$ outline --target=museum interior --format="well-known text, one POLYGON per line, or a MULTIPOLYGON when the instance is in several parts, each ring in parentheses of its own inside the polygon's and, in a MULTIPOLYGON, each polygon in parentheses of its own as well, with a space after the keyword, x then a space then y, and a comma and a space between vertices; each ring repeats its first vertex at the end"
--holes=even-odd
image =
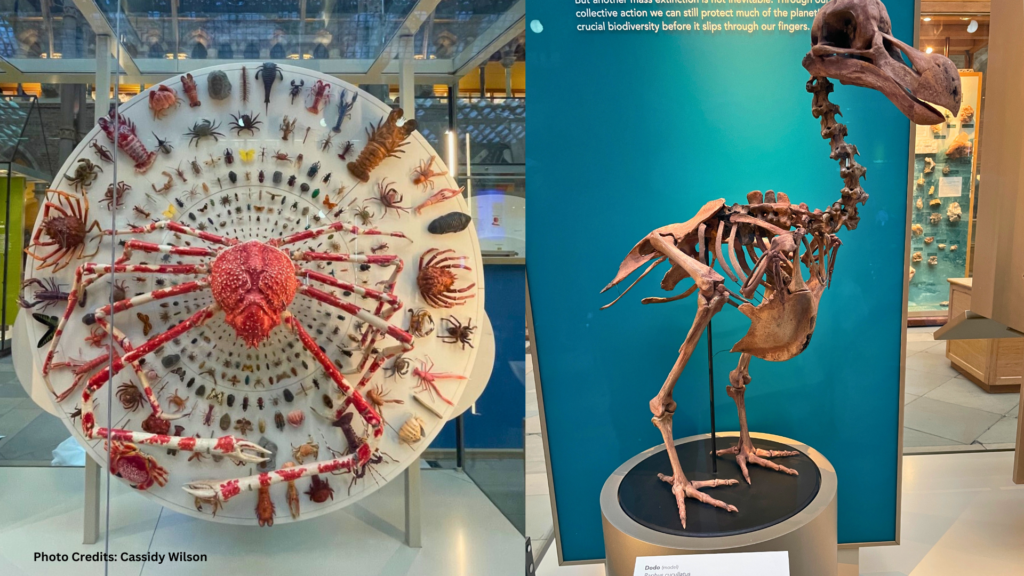
POLYGON ((0 574, 221 574, 334 571, 382 575, 523 574, 525 541, 525 0, 142 1, 40 0, 0 8, 0 177, 3 187, 3 288, 0 359, 0 574))
MULTIPOLYGON (((565 15, 551 8, 529 9, 527 29, 536 57, 531 72, 536 127, 530 145, 531 196, 528 325, 526 452, 527 535, 533 540, 540 576, 614 576, 642 574, 834 574, 808 552, 824 530, 815 507, 827 492, 838 501, 838 553, 835 517, 824 564, 844 576, 1012 575, 1024 573, 1024 434, 1019 419, 1024 362, 1020 236, 1011 222, 1020 215, 1020 53, 1024 14, 1013 2, 963 1, 838 0, 814 3, 816 28, 790 43, 776 35, 683 35, 560 33, 565 15), (832 160, 843 158, 835 134, 855 144, 853 169, 841 163, 847 205, 852 175, 866 166, 859 226, 835 234, 843 247, 822 260, 825 289, 799 356, 757 348, 759 318, 786 328, 778 316, 759 317, 742 296, 764 298, 754 279, 761 249, 751 217, 786 228, 790 205, 825 209, 835 198, 840 172, 822 170, 822 180, 790 176, 801 166, 821 164, 828 148, 816 138, 820 119, 821 137, 832 140, 832 160), (547 94, 568 83, 581 95, 601 84, 587 79, 600 69, 634 94, 612 107, 627 126, 600 160, 558 151, 537 129, 590 141, 598 131, 580 126, 597 118, 549 106, 547 94), (812 59, 826 53, 880 66, 870 36, 859 53, 856 38, 864 30, 920 82, 901 86, 916 104, 870 84, 812 59), (786 549, 791 572, 773 571, 765 559, 749 572, 683 558, 786 549), (782 521, 731 517, 789 500, 779 469, 798 478, 791 496, 804 502, 782 521), (556 164, 572 164, 573 189, 588 191, 575 219, 550 213, 563 203, 550 196, 569 181, 556 164), (718 311, 690 266, 694 259, 710 265, 734 296, 718 311), (950 113, 928 83, 958 83, 957 110, 950 113), (812 123, 807 70, 834 83, 815 95, 812 123), (641 54, 658 51, 649 68, 633 70, 626 53, 641 54), (817 456, 828 460, 817 468, 817 494, 801 492, 817 456), (744 456, 744 442, 731 439, 748 422, 756 451, 744 456), (589 262, 579 281, 567 274, 564 262, 581 258, 589 262), (844 115, 822 113, 830 91, 844 115), (586 234, 587 221, 612 223, 598 235, 586 234), (889 14, 881 24, 867 10, 883 3, 889 14), (885 94, 851 102, 866 86, 885 94), (820 203, 807 199, 809 187, 824 188, 820 203), (895 123, 881 146, 867 132, 889 130, 895 123), (663 392, 678 378, 674 398, 663 404, 663 392), (677 464, 661 442, 674 441, 677 464), (695 491, 678 481, 679 464, 695 491), (945 79, 928 75, 941 64, 945 79), (558 245, 557 256, 540 249, 558 245)), ((805 274, 813 276, 813 259, 832 250, 828 239, 804 245, 805 274)), ((785 261, 779 279, 790 280, 785 261)))

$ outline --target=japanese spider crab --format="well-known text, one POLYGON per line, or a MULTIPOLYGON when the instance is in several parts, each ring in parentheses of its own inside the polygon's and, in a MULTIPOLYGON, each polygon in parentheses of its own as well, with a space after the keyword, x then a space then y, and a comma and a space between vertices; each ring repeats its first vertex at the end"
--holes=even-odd
POLYGON ((457 306, 474 297, 474 294, 464 294, 475 287, 475 283, 458 289, 454 288, 456 277, 452 269, 471 269, 462 262, 463 258, 445 255, 454 254, 453 250, 440 250, 433 248, 426 251, 420 258, 417 282, 421 295, 427 303, 436 308, 450 308, 457 306))
POLYGON ((141 227, 103 231, 108 236, 128 235, 137 236, 163 229, 202 241, 207 245, 185 246, 160 245, 132 238, 124 242, 122 255, 113 264, 85 263, 78 267, 65 311, 59 322, 42 367, 44 381, 59 403, 71 395, 88 376, 82 395, 81 428, 86 439, 101 438, 139 446, 152 445, 204 455, 225 456, 238 464, 263 462, 269 450, 239 437, 203 438, 168 435, 169 422, 184 415, 164 412, 150 384, 151 373, 141 367, 144 357, 195 328, 217 319, 227 324, 248 347, 258 348, 276 327, 283 324, 318 363, 345 399, 331 416, 340 419, 351 405, 370 429, 369 437, 340 457, 233 480, 189 482, 183 488, 200 502, 227 501, 242 492, 317 474, 357 470, 372 460, 384 431, 383 420, 361 391, 388 359, 413 349, 413 336, 388 321, 403 305, 394 294, 396 280, 404 265, 399 257, 391 255, 363 255, 290 249, 290 245, 336 233, 406 238, 404 234, 365 230, 340 222, 267 241, 242 241, 197 230, 173 221, 159 221, 141 227), (74 308, 83 300, 90 285, 110 274, 195 276, 199 279, 123 299, 85 315, 82 321, 112 335, 117 348, 87 362, 54 362, 61 336, 74 308), (376 352, 375 360, 356 385, 350 384, 288 308, 299 294, 367 323, 367 335, 392 338, 398 343, 376 352), (207 290, 214 301, 173 327, 137 345, 112 324, 112 316, 149 302, 172 299, 207 290), (143 424, 145 432, 97 426, 92 400, 102 387, 129 365, 137 377, 151 412, 143 424), (382 291, 355 285, 301 266, 320 262, 340 262, 394 268, 382 291), (134 252, 210 259, 204 264, 128 264, 134 252), (378 302, 373 313, 317 287, 316 283, 378 302), (58 395, 50 381, 51 369, 74 368, 74 380, 69 388, 58 395))
POLYGON ((645 298, 643 304, 674 302, 698 292, 697 312, 675 364, 658 394, 649 403, 654 423, 664 437, 672 474, 659 474, 659 479, 671 485, 682 525, 685 529, 687 497, 733 513, 738 509, 704 493, 699 489, 738 484, 736 479, 688 481, 675 449, 671 423, 676 407, 672 392, 705 329, 727 303, 752 320, 748 332, 731 350, 740 353, 737 368, 730 373, 728 393, 736 403, 741 431, 737 445, 718 451, 716 455, 734 455, 745 480, 750 484, 749 464, 793 475, 798 473, 770 459, 797 455, 793 452, 755 449, 749 433, 744 398, 750 378, 749 367, 752 357, 781 363, 798 355, 808 347, 815 328, 819 300, 831 281, 842 226, 854 231, 859 222, 858 206, 869 199, 859 183, 867 170, 856 161, 857 148, 845 142, 847 127, 835 120, 840 108, 828 100, 833 87, 829 79, 881 91, 915 124, 937 124, 944 120, 943 114, 925 101, 959 112, 962 93, 955 65, 942 55, 923 53, 893 37, 886 7, 878 0, 832 0, 816 13, 811 34, 811 49, 802 60, 811 77, 805 88, 811 95, 811 115, 820 121, 820 136, 830 142, 830 158, 838 161, 844 186, 839 199, 825 210, 810 210, 806 204, 792 204, 785 193, 753 191, 747 194, 747 204, 727 204, 725 199, 712 200, 687 222, 666 225, 647 234, 627 255, 614 278, 601 292, 614 287, 644 265, 650 264, 620 296, 603 308, 611 306, 658 265, 668 260, 671 266, 660 286, 669 291, 688 276, 695 283, 687 290, 671 297, 645 298), (737 290, 726 286, 725 275, 741 287, 737 290))
POLYGON ((89 205, 87 197, 78 197, 59 190, 47 189, 45 195, 55 194, 57 201, 46 201, 43 207, 42 224, 36 229, 29 246, 25 251, 28 256, 40 262, 36 269, 53 268, 53 272, 58 272, 67 266, 73 259, 90 258, 96 255, 100 249, 98 243, 95 251, 84 255, 88 234, 94 230, 103 230, 98 221, 94 220, 89 224, 89 205), (40 248, 47 249, 53 247, 50 251, 44 254, 38 253, 40 248), (50 240, 44 241, 40 238, 44 232, 50 240))

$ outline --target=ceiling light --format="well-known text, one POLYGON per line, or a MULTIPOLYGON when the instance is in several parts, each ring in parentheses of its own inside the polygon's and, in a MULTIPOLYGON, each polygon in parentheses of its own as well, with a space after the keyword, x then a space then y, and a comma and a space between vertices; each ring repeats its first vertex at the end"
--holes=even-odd
POLYGON ((967 27, 967 32, 969 33, 973 33, 977 31, 979 27, 979 23, 975 20, 971 20, 967 27))
POLYGON ((929 22, 932 20, 931 17, 924 17, 922 21, 929 22))
POLYGON ((930 54, 933 52, 933 48, 931 47, 927 47, 925 51, 926 53, 930 54))

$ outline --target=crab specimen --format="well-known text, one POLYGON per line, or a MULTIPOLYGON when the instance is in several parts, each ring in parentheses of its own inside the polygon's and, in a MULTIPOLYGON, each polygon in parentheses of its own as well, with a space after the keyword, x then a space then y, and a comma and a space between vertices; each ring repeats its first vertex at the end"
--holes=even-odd
MULTIPOLYGON (((44 382, 61 402, 85 382, 82 398, 82 428, 85 439, 110 438, 125 442, 226 457, 237 463, 264 462, 267 449, 238 437, 204 438, 168 436, 170 421, 182 415, 165 413, 153 392, 149 373, 142 366, 143 358, 199 326, 221 321, 249 348, 259 348, 279 325, 293 334, 297 343, 313 357, 346 400, 334 415, 338 419, 350 406, 370 428, 369 439, 346 455, 294 468, 226 481, 190 482, 183 487, 193 496, 208 502, 212 497, 223 502, 242 492, 315 474, 355 470, 371 460, 384 431, 381 417, 359 391, 367 385, 381 365, 401 352, 412 350, 413 335, 387 322, 402 305, 394 295, 394 280, 385 283, 385 290, 371 290, 301 266, 305 263, 342 262, 401 270, 403 264, 397 256, 348 254, 293 249, 296 243, 338 233, 406 238, 402 233, 369 232, 341 222, 266 241, 243 241, 200 231, 172 221, 161 221, 134 228, 106 231, 105 235, 145 235, 162 229, 200 241, 196 245, 164 246, 132 238, 124 242, 121 257, 112 264, 86 263, 79 267, 67 303, 42 367, 44 382), (139 302, 169 301, 188 294, 207 292, 212 302, 169 329, 157 331, 143 343, 133 343, 118 331, 114 348, 86 363, 74 366, 54 361, 63 328, 91 285, 112 272, 164 277, 199 276, 196 280, 176 284, 103 306, 84 316, 84 322, 110 334, 115 313, 130 311, 139 302), (397 343, 365 356, 375 358, 358 383, 350 384, 288 308, 297 297, 307 298, 371 325, 374 338, 384 335, 397 343), (143 432, 99 427, 93 412, 93 396, 128 366, 135 374, 152 413, 142 423, 143 432), (130 264, 133 253, 162 254, 184 259, 209 259, 205 264, 130 264), (74 367, 74 381, 64 392, 57 394, 50 381, 51 370, 74 367), (372 312, 323 290, 318 285, 371 299, 379 304, 372 312)), ((204 424, 213 424, 215 398, 203 418, 204 424)), ((202 385, 195 390, 198 397, 206 391, 202 385)))
POLYGON ((108 186, 103 197, 99 202, 104 204, 108 210, 114 210, 122 208, 124 200, 124 195, 132 189, 130 185, 123 181, 119 181, 116 185, 112 183, 108 186))
POLYGON ((409 330, 414 336, 421 337, 429 336, 435 330, 435 325, 429 311, 425 308, 421 308, 416 310, 410 310, 410 323, 409 330))
POLYGON ((115 142, 115 129, 117 133, 116 136, 117 146, 135 162, 135 171, 140 174, 145 173, 155 162, 157 156, 155 152, 148 151, 137 136, 135 124, 129 119, 122 118, 113 106, 107 117, 101 118, 96 122, 111 142, 115 142))
POLYGON ((319 450, 319 444, 315 442, 310 435, 308 442, 300 445, 297 447, 293 446, 292 454, 294 459, 300 464, 303 464, 305 459, 310 457, 314 459, 318 458, 319 450))
POLYGON ((383 206, 384 210, 383 216, 387 216, 389 210, 394 210, 400 218, 402 212, 408 213, 409 209, 400 205, 403 200, 403 196, 394 188, 394 184, 382 179, 378 186, 378 193, 375 199, 383 206))
MULTIPOLYGON (((648 233, 629 253, 604 291, 612 288, 647 264, 641 279, 666 260, 672 266, 660 285, 671 292, 687 276, 695 282, 692 288, 672 297, 643 299, 644 304, 673 302, 697 292, 697 313, 667 380, 649 404, 655 425, 662 434, 671 466, 671 474, 658 474, 661 480, 670 484, 682 526, 686 527, 686 499, 693 499, 733 513, 738 509, 704 493, 699 489, 738 484, 735 478, 690 482, 675 451, 672 423, 676 405, 672 392, 711 318, 729 303, 752 321, 746 335, 731 348, 740 354, 736 369, 730 373, 728 392, 736 403, 740 427, 739 443, 717 454, 734 456, 746 481, 750 482, 748 467, 753 464, 795 476, 796 472, 770 459, 796 453, 755 449, 748 430, 744 398, 752 358, 778 362, 795 357, 807 348, 814 330, 819 300, 832 278, 841 227, 853 230, 859 225, 858 205, 868 200, 859 182, 867 170, 856 161, 857 147, 845 142, 847 127, 835 121, 840 109, 828 99, 834 87, 828 78, 881 91, 914 123, 929 125, 944 122, 944 115, 926 101, 958 112, 962 93, 956 68, 945 56, 921 52, 893 37, 886 8, 879 0, 832 0, 816 13, 811 34, 812 47, 802 61, 811 76, 805 87, 812 96, 812 115, 820 121, 820 135, 830 142, 830 158, 838 161, 844 186, 839 199, 825 210, 809 210, 805 204, 792 204, 784 193, 750 191, 745 205, 729 204, 723 199, 710 201, 685 223, 670 224, 648 233), (738 291, 726 285, 726 276, 741 286, 738 291)), ((611 306, 637 282, 605 307, 611 306)))
POLYGON ((374 213, 370 211, 365 204, 361 204, 356 206, 352 213, 353 217, 357 218, 363 226, 368 226, 371 224, 374 217, 374 213))
POLYGON ((445 335, 440 338, 443 342, 455 344, 461 344, 463 350, 467 345, 472 349, 473 347, 471 340, 476 327, 472 326, 472 319, 468 320, 464 326, 454 315, 450 315, 446 320, 448 324, 445 335))
POLYGON ((438 172, 433 169, 433 165, 437 159, 433 154, 428 160, 424 160, 414 171, 413 176, 413 183, 421 187, 424 191, 434 188, 434 184, 433 179, 442 176, 447 175, 448 171, 438 172))
POLYGON ((190 147, 194 142, 198 148, 198 143, 204 138, 213 138, 215 142, 219 141, 219 137, 225 136, 217 130, 221 126, 214 121, 205 119, 198 122, 194 123, 192 128, 184 135, 190 137, 190 147))
POLYGON ((141 407, 144 403, 144 397, 142 393, 134 383, 130 382, 125 382, 118 387, 116 395, 123 408, 130 411, 134 411, 141 407))
POLYGON ((149 106, 155 118, 162 118, 170 108, 178 106, 180 101, 175 90, 166 86, 161 84, 149 94, 149 106))
POLYGON ((457 279, 453 270, 458 269, 472 270, 463 261, 463 257, 445 256, 454 253, 452 249, 442 250, 431 248, 420 257, 417 283, 420 293, 426 302, 436 308, 451 308, 457 306, 474 297, 473 293, 465 294, 475 287, 475 283, 458 289, 454 287, 457 279))
POLYGON ((91 254, 84 254, 87 242, 87 235, 94 230, 102 230, 98 221, 94 220, 89 224, 89 206, 87 197, 77 197, 62 191, 49 189, 44 193, 48 196, 52 194, 56 195, 56 202, 48 200, 43 205, 42 223, 36 230, 25 253, 41 263, 37 265, 36 270, 52 267, 54 272, 58 272, 64 268, 73 260, 93 257, 99 250, 99 245, 91 254), (45 233, 49 240, 41 241, 41 235, 45 233), (53 249, 43 254, 38 253, 49 248, 53 249))
POLYGON ((108 451, 110 455, 110 469, 112 473, 128 481, 137 490, 148 490, 154 483, 161 487, 166 484, 168 476, 167 470, 160 466, 154 457, 144 453, 133 443, 114 440, 108 442, 108 451))
POLYGON ((65 177, 75 190, 80 192, 92 184, 98 177, 98 173, 103 171, 101 167, 86 158, 78 159, 76 168, 73 176, 65 174, 65 177))
POLYGON ((236 135, 240 135, 240 132, 247 131, 252 135, 259 131, 259 127, 262 123, 259 119, 258 113, 254 115, 241 112, 237 115, 232 114, 232 128, 236 133, 236 135))
POLYGON ((175 389, 173 394, 168 399, 168 403, 172 405, 176 412, 181 412, 187 405, 189 398, 180 396, 177 389, 175 389))

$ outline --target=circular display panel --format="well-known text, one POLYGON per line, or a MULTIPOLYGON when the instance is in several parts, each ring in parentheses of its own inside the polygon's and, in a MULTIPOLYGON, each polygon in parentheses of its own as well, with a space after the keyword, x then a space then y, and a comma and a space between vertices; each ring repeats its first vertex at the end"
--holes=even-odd
POLYGON ((400 114, 354 86, 306 69, 272 64, 237 64, 199 70, 147 90, 101 120, 70 156, 43 202, 28 249, 24 304, 33 319, 17 353, 34 355, 66 426, 104 467, 110 438, 110 471, 160 504, 186 514, 228 523, 265 525, 309 518, 346 506, 379 488, 417 461, 458 403, 475 360, 476 327, 483 317, 484 289, 479 243, 464 200, 441 158, 400 114))

